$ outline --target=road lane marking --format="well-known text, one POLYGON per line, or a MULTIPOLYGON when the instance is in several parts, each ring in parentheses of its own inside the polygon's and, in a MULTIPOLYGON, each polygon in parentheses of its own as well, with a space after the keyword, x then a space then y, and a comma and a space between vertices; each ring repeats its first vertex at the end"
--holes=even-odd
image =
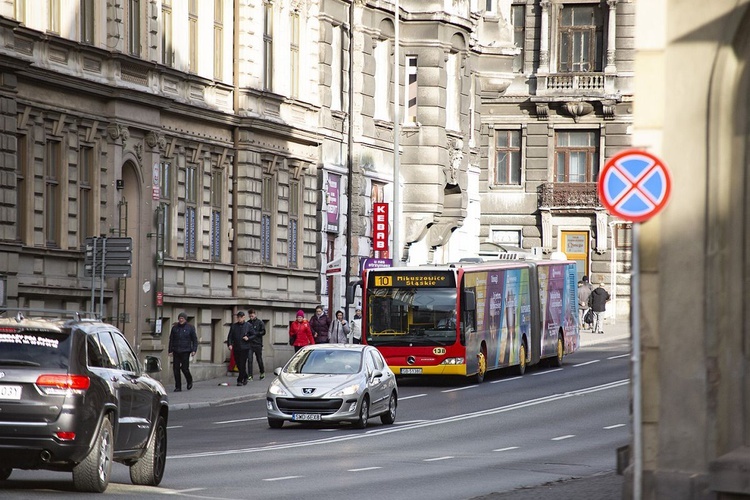
POLYGON ((609 357, 606 359, 610 360, 622 358, 630 356, 630 354, 624 354, 622 355, 618 355, 609 357))
POLYGON ((491 380, 490 384, 494 384, 499 383, 511 381, 520 379, 523 377, 517 376, 515 377, 504 379, 492 381, 491 380))
POLYGON ((576 390, 560 393, 498 407, 406 425, 398 426, 385 426, 371 433, 342 434, 324 438, 280 444, 267 445, 259 447, 190 453, 166 457, 168 460, 197 458, 252 453, 257 453, 321 445, 374 437, 397 432, 409 431, 414 429, 451 424, 468 420, 485 417, 556 402, 570 398, 593 393, 627 387, 630 382, 629 378, 576 390))
POLYGON ((215 426, 216 425, 228 424, 245 422, 261 420, 265 420, 267 418, 265 417, 257 417, 253 418, 240 419, 221 421, 213 422, 215 426))
POLYGON ((302 478, 305 476, 281 476, 283 477, 269 478, 264 478, 263 481, 272 482, 293 479, 302 478))
POLYGON ((420 394, 409 396, 403 397, 399 397, 399 401, 402 401, 415 398, 424 397, 428 395, 426 394, 422 393, 424 394, 420 394))
POLYGON ((537 372, 530 375, 534 376, 544 375, 560 371, 562 371, 562 368, 557 368, 557 369, 543 371, 541 372, 537 372))
POLYGON ((575 437, 575 435, 563 435, 565 436, 561 436, 553 438, 550 440, 557 441, 569 439, 575 437))
POLYGON ((468 386, 450 389, 441 391, 441 392, 446 393, 454 392, 478 387, 478 385, 472 385, 468 386))
POLYGON ((609 430, 617 428, 623 427, 627 424, 616 424, 614 425, 606 426, 602 429, 609 430))
POLYGON ((593 360, 591 361, 590 361, 578 364, 572 365, 572 367, 579 367, 588 365, 600 362, 600 360, 593 360))
POLYGON ((353 469, 349 469, 348 472, 357 472, 368 471, 373 470, 382 469, 382 467, 374 466, 372 467, 368 467, 353 469))
POLYGON ((453 456, 444 456, 442 457, 438 457, 425 459, 422 461, 428 462, 439 461, 451 459, 456 458, 453 456))
POLYGON ((399 421, 395 422, 395 425, 404 425, 418 423, 426 422, 428 420, 422 419, 414 419, 416 420, 404 421, 399 421))
POLYGON ((509 447, 498 449, 492 450, 495 452, 500 452, 509 451, 517 449, 519 449, 519 447, 515 446, 511 446, 513 447, 509 447))
POLYGON ((176 425, 178 426, 167 426, 167 430, 172 429, 182 428, 184 426, 180 425, 176 425))

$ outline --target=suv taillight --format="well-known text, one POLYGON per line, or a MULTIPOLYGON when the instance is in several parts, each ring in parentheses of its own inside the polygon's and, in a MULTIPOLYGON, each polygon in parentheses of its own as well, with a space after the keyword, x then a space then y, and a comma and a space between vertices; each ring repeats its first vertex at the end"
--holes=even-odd
POLYGON ((46 394, 64 395, 70 392, 72 393, 81 394, 89 388, 90 384, 90 380, 88 376, 78 375, 69 375, 45 374, 39 376, 36 381, 36 385, 46 394))

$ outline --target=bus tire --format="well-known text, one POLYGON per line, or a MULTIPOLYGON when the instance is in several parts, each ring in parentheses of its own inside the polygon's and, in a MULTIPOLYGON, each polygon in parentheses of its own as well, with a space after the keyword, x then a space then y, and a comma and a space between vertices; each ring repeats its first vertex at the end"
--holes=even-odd
POLYGON ((557 339, 556 348, 556 355, 551 361, 553 366, 558 367, 562 367, 563 363, 564 351, 564 343, 562 334, 559 334, 557 339))
POLYGON ((524 343, 522 342, 519 348, 519 363, 517 366, 517 371, 518 375, 524 375, 526 371, 526 365, 527 367, 526 358, 526 348, 524 343))
POLYGON ((478 364, 476 378, 476 383, 482 383, 485 379, 487 363, 486 346, 482 345, 481 351, 477 354, 477 360, 478 364))

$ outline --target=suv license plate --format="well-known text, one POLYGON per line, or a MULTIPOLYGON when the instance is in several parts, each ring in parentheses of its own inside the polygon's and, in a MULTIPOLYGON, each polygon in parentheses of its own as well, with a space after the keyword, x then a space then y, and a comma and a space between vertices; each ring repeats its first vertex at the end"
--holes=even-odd
POLYGON ((315 414, 299 413, 297 414, 293 414, 292 418, 296 421, 320 421, 321 419, 321 415, 319 414, 315 414))
POLYGON ((20 400, 22 392, 22 387, 13 385, 0 385, 0 400, 20 400))
POLYGON ((421 374, 422 372, 422 368, 401 368, 400 373, 401 374, 421 374))

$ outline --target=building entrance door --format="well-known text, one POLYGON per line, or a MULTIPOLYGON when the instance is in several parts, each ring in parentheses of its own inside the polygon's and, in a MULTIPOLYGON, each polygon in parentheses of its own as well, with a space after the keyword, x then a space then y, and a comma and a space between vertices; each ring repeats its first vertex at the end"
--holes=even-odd
POLYGON ((589 269, 589 251, 590 231, 561 231, 561 251, 566 254, 567 258, 577 263, 577 278, 579 282, 584 275, 590 276, 589 269))

